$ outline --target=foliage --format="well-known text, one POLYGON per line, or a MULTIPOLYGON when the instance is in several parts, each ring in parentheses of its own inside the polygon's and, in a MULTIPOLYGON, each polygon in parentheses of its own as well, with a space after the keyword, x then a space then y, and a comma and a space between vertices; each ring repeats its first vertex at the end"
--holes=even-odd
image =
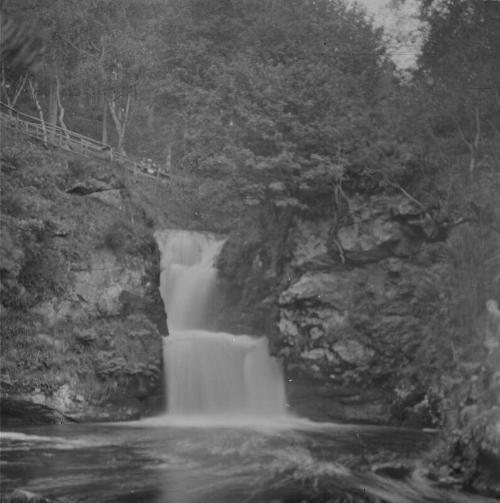
POLYGON ((31 246, 26 256, 26 261, 19 275, 19 281, 30 293, 30 298, 29 303, 33 305, 60 295, 65 291, 68 280, 68 266, 64 256, 57 250, 45 246, 42 242, 39 246, 31 246))
POLYGON ((127 243, 131 238, 131 234, 130 230, 127 225, 123 222, 114 222, 106 229, 105 234, 103 239, 105 247, 109 250, 115 253, 124 249, 127 243))
POLYGON ((62 321, 50 329, 51 335, 44 334, 43 320, 41 316, 23 313, 11 310, 2 319, 2 378, 19 393, 43 393, 49 397, 57 394, 62 386, 68 386, 72 397, 81 394, 89 403, 97 403, 107 400, 112 396, 125 395, 132 389, 145 385, 153 387, 157 384, 160 371, 160 356, 156 329, 144 318, 130 318, 125 321, 116 320, 103 324, 97 332, 97 336, 93 344, 82 344, 76 336, 88 329, 88 325, 75 326, 62 321))
MULTIPOLYGON (((139 321, 117 319, 114 327, 107 327, 98 333, 100 338, 88 345, 72 338, 73 330, 88 330, 90 321, 65 322, 60 320, 54 325, 51 308, 57 309, 61 302, 68 304, 75 302, 72 292, 72 268, 86 268, 86 260, 104 240, 106 233, 117 229, 120 237, 124 233, 126 240, 109 238, 107 243, 118 248, 117 260, 125 264, 140 255, 146 266, 151 268, 157 250, 152 245, 152 229, 146 225, 140 202, 133 204, 124 192, 122 209, 104 205, 99 200, 66 192, 75 184, 98 181, 117 185, 129 183, 123 168, 107 163, 99 164, 68 155, 48 151, 22 138, 15 138, 7 131, 2 130, 1 236, 0 247, 1 269, 0 276, 2 371, 2 391, 17 393, 42 394, 56 407, 83 406, 83 401, 96 402, 127 393, 142 395, 157 384, 159 350, 156 344, 161 338, 144 318, 139 321), (119 381, 116 374, 98 377, 96 353, 109 343, 111 332, 120 346, 116 353, 127 358, 119 381), (127 331, 135 329, 147 326, 153 335, 147 345, 127 331), (137 368, 143 357, 146 367, 137 368), (36 311, 45 313, 37 316, 36 311)), ((163 196, 159 192, 153 199, 156 206, 163 196)), ((133 185, 140 187, 142 183, 135 181, 133 185)), ((151 289, 156 288, 152 280, 151 289)))
MULTIPOLYGON (((385 72, 381 32, 373 29, 361 11, 346 8, 340 0, 309 3, 242 0, 230 4, 214 0, 206 5, 196 1, 163 3, 158 1, 92 2, 89 6, 56 0, 34 7, 31 1, 6 2, 5 10, 21 19, 34 11, 40 23, 49 27, 49 42, 44 71, 36 78, 42 82, 55 72, 62 83, 62 92, 73 114, 81 115, 84 101, 90 101, 89 112, 104 100, 108 102, 117 129, 119 148, 123 146, 121 137, 130 114, 129 142, 172 169, 218 181, 229 179, 223 192, 236 200, 239 194, 272 206, 302 208, 301 198, 314 199, 313 193, 338 184, 359 142, 371 143, 373 114, 367 113, 379 90, 372 84, 382 79, 385 72), (268 190, 269 185, 278 178, 286 189, 279 193, 268 190), (129 111, 130 97, 139 106, 129 111)), ((49 101, 50 83, 41 91, 49 101)), ((240 212, 245 204, 239 200, 240 212)))
POLYGON ((478 490, 487 490, 488 485, 477 485, 486 472, 480 461, 486 442, 493 445, 498 441, 491 433, 495 421, 492 412, 498 404, 489 375, 496 370, 488 354, 485 320, 487 300, 500 300, 500 209, 498 195, 500 189, 498 81, 500 34, 499 10, 495 2, 425 1, 421 1, 421 16, 427 32, 417 70, 410 84, 403 87, 401 96, 390 99, 394 104, 404 98, 405 108, 402 113, 389 115, 399 123, 400 134, 412 143, 412 148, 422 154, 423 176, 413 184, 413 191, 427 207, 434 207, 450 222, 457 222, 445 243, 422 250, 417 259, 427 269, 417 287, 414 313, 422 322, 422 340, 416 347, 415 358, 402 375, 408 396, 425 394, 438 402, 444 442, 435 452, 434 462, 441 467, 441 478, 450 477, 478 490))

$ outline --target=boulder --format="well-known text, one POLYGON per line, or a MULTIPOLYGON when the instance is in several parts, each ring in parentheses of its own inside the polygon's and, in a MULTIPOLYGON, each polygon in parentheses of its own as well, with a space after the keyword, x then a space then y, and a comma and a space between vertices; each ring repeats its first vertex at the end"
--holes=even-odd
POLYGON ((74 183, 68 188, 66 190, 67 193, 72 194, 84 196, 90 194, 118 189, 119 187, 115 181, 115 183, 104 181, 89 177, 84 180, 81 180, 74 183))
POLYGON ((301 276, 299 280, 293 284, 286 290, 282 292, 279 298, 279 304, 283 306, 294 303, 308 301, 306 302, 317 304, 327 304, 334 307, 339 311, 345 310, 348 308, 346 292, 350 290, 352 284, 350 280, 349 275, 344 272, 334 272, 330 273, 318 272, 309 272, 301 276))
POLYGON ((2 397, 0 412, 0 421, 2 428, 9 428, 18 426, 52 424, 58 424, 75 421, 73 419, 54 409, 40 403, 35 403, 31 401, 9 397, 2 397))

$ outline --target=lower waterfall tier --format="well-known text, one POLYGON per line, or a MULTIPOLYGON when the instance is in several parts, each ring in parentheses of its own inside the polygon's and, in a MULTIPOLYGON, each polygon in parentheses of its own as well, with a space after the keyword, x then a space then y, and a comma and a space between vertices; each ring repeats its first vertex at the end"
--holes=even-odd
POLYGON ((247 414, 257 416, 283 416, 286 410, 284 385, 281 368, 277 361, 269 356, 267 339, 247 336, 197 330, 174 332, 164 343, 164 359, 165 363, 168 395, 168 410, 170 414, 185 415, 207 414, 212 415, 234 415, 247 414))

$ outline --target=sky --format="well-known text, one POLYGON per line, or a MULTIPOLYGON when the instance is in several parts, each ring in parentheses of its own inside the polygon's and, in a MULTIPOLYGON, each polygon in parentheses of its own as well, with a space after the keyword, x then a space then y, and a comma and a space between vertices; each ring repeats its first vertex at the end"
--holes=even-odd
POLYGON ((350 4, 355 2, 366 8, 368 14, 373 15, 375 26, 382 26, 391 40, 389 44, 391 48, 389 51, 395 63, 402 69, 410 68, 414 66, 421 42, 420 34, 419 30, 420 24, 415 17, 417 13, 417 2, 414 0, 408 0, 402 8, 397 12, 389 7, 391 0, 349 0, 350 4), (396 39, 402 37, 408 39, 405 43, 397 42, 396 39))

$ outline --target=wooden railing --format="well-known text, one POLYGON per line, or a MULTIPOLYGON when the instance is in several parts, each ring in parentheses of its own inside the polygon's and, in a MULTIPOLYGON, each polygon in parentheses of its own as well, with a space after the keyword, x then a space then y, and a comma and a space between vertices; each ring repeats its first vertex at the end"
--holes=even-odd
POLYGON ((20 112, 10 107, 4 103, 0 101, 0 118, 2 123, 19 132, 62 149, 70 151, 89 157, 112 160, 117 161, 126 168, 134 171, 134 173, 154 178, 167 179, 168 175, 159 169, 155 170, 149 168, 145 168, 141 163, 115 151, 109 145, 99 142, 94 139, 60 127, 42 122, 39 118, 20 112))

